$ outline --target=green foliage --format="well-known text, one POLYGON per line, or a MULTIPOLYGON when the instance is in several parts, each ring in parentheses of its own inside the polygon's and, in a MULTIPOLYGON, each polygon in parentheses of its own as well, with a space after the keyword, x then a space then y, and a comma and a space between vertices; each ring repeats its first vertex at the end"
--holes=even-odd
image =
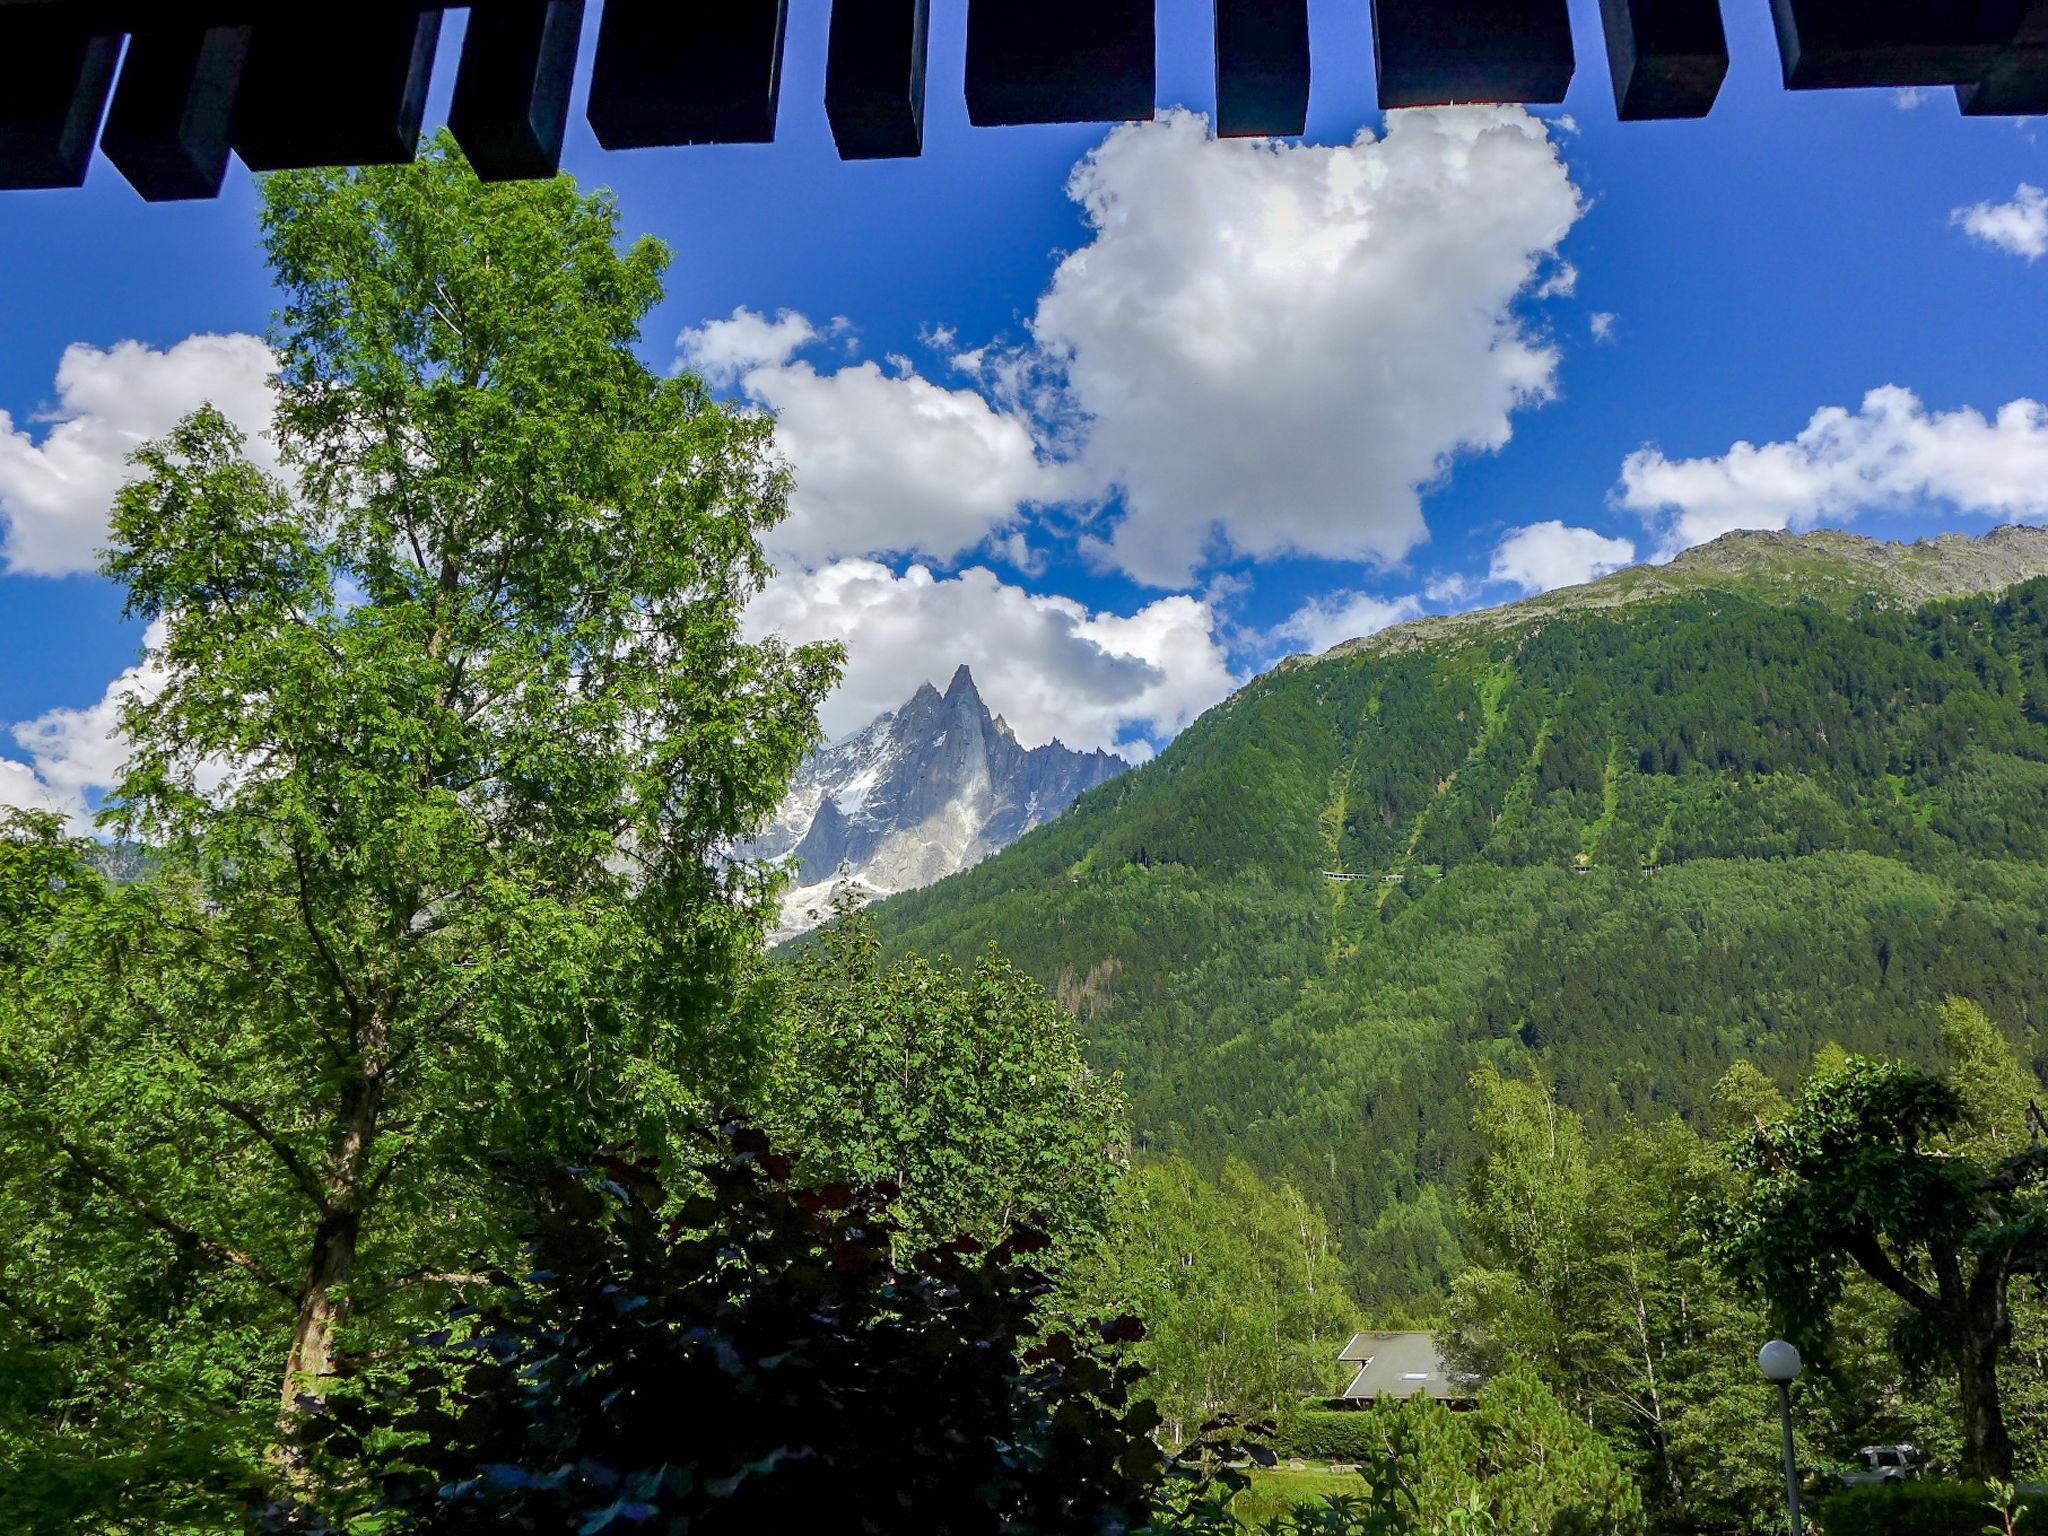
MULTIPOLYGON (((115 889, 47 827, 16 822, 0 835, 0 906, 9 916, 0 1000, 0 1314, 54 1388, 2 1431, 51 1470, 131 1458, 154 1487, 157 1460, 205 1447, 182 1481, 203 1502, 263 1477, 277 1419, 349 1349, 382 1349, 440 1309, 454 1275, 510 1241, 487 1199, 480 1149, 568 1150, 626 1137, 656 1146, 710 1095, 743 1089, 761 1054, 766 990, 751 979, 776 879, 725 854, 772 806, 810 739, 835 653, 742 639, 739 615, 768 572, 757 537, 783 514, 787 487, 764 420, 717 404, 698 380, 657 376, 632 351, 668 257, 650 240, 620 250, 617 209, 566 180, 487 187, 446 143, 420 165, 273 176, 264 183, 264 231, 279 293, 277 444, 291 480, 266 480, 225 418, 206 407, 139 452, 116 506, 106 569, 157 636, 149 659, 162 688, 132 695, 123 723, 135 750, 106 819, 153 850, 144 880, 115 889)), ((102 1477, 84 1529, 178 1529, 183 1516, 129 1511, 134 1485, 102 1477)))
POLYGON ((1085 1065, 1072 1018, 992 949, 964 980, 915 958, 884 967, 870 923, 848 911, 795 964, 762 1108, 763 1124, 796 1155, 800 1177, 816 1182, 893 1182, 902 1192, 897 1205, 905 1240, 916 1247, 958 1234, 995 1244, 1022 1222, 1050 1232, 1066 1249, 1098 1241, 1109 1225, 1111 1200, 1126 1160, 1128 1131, 1121 1088, 1085 1065))
MULTIPOLYGON (((1711 1249, 1724 1269, 1751 1293, 1764 1298, 1791 1337, 1824 1348, 1852 1265, 1907 1305, 1894 1334, 1908 1365, 1926 1371, 1937 1358, 1952 1366, 1958 1384, 1972 1471, 1987 1479, 2010 1476, 2013 1454, 1998 1385, 1999 1354, 2013 1341, 2012 1281, 2039 1275, 2048 1259, 2048 1150, 2029 1145, 1988 1166, 1943 1142, 1956 1130, 1969 1139, 1963 1094, 1945 1079, 1902 1065, 1852 1057, 1838 1070, 1817 1074, 1784 1119, 1761 1126, 1730 1147, 1729 1158, 1744 1182, 1724 1200, 1703 1204, 1711 1249)), ((1986 1075, 1985 1036, 1965 1008, 1949 1008, 1951 1049, 1960 1048, 1980 1084, 1986 1075)))
POLYGON ((454 1324, 458 1339, 410 1370, 398 1391, 336 1392, 303 1433, 316 1454, 356 1468, 364 1512, 273 1506, 259 1526, 268 1531, 375 1531, 380 1536, 681 1530, 707 1535, 805 1530, 934 1532, 934 1536, 1097 1536, 1141 1521, 1166 1465, 1150 1434, 1159 1416, 1131 1392, 1139 1374, 1113 1347, 1143 1331, 1133 1318, 1104 1326, 1095 1339, 1041 1332, 1037 1321, 1049 1284, 1032 1259, 1050 1240, 1024 1227, 990 1249, 965 1238, 930 1245, 908 1266, 891 1260, 893 1186, 802 1188, 760 1132, 734 1125, 718 1131, 689 1191, 668 1192, 648 1162, 606 1157, 594 1170, 554 1170, 521 1191, 529 1225, 525 1273, 501 1276, 454 1324))
POLYGON ((1464 1233, 1450 1198, 1482 1146, 1470 1123, 1475 1068, 1537 1060, 1596 1144, 1633 1120, 1712 1123, 1712 1089, 1739 1060, 1776 1085, 1792 1083, 1825 1042, 1935 1066, 1932 1013, 1950 994, 1974 998, 2037 1055, 2048 996, 2048 890, 2038 792, 2048 759, 2048 581, 1917 608, 1800 603, 1799 583, 1771 573, 1615 610, 1547 610, 1524 621, 1442 626, 1410 648, 1371 647, 1269 672, 1195 724, 1154 762, 1090 792, 1066 815, 973 870, 874 909, 889 952, 974 954, 988 941, 1080 1009, 1095 1064, 1125 1074, 1139 1146, 1192 1159, 1212 1178, 1230 1155, 1303 1191, 1342 1233, 1353 1291, 1369 1306, 1431 1305, 1459 1264, 1464 1233), (1325 869, 1369 877, 1338 885, 1325 869))
MULTIPOLYGON (((1982 1484, 1941 1481, 1913 1481, 1841 1489, 1827 1495, 1819 1504, 1818 1515, 1827 1536, 1986 1536, 2003 1536, 2007 1530, 1990 1491, 1982 1484)), ((2036 1522, 2048 1520, 2048 1495, 2015 1499, 2012 1507, 2024 1517, 2019 1528, 2031 1531, 2036 1522)))
POLYGON ((1280 1416, 1276 1447, 1282 1454, 1312 1461, 1361 1463, 1385 1452, 1384 1427, 1369 1414, 1358 1410, 1331 1410, 1300 1408, 1280 1416))
POLYGON ((2040 1081, 2020 1063, 2012 1046, 1981 1005, 1967 998, 1950 997, 1940 1009, 1941 1037, 1945 1052, 1944 1075, 1955 1087, 1963 1103, 1961 1118, 1947 1140, 1954 1149, 1985 1160, 1995 1160, 2019 1151, 2030 1142, 2028 1110, 2041 1091, 2040 1081))
POLYGON ((1380 1456, 1392 1459, 1417 1503, 1423 1530, 1457 1529, 1460 1511, 1483 1510, 1491 1523, 1479 1528, 1526 1536, 1629 1536, 1644 1530, 1641 1498, 1634 1482, 1610 1447, 1529 1371, 1512 1370, 1488 1383, 1470 1411, 1454 1411, 1430 1399, 1386 1400, 1357 1415, 1379 1436, 1380 1456))
MULTIPOLYGON (((1478 1117, 1488 1154, 1474 1169, 1464 1199, 1472 1264, 1455 1279, 1442 1346, 1453 1361, 1475 1372, 1532 1369, 1573 1412, 1607 1436, 1661 1521, 1696 1528, 1743 1528, 1754 1510, 1769 1507, 1774 1430, 1768 1390, 1748 1362, 1765 1328, 1760 1308, 1741 1302, 1702 1254, 1686 1205, 1726 1186, 1728 1174, 1708 1144, 1674 1118, 1650 1128, 1627 1126, 1596 1152, 1579 1117, 1558 1103, 1548 1084, 1484 1075, 1478 1117)), ((1755 1073, 1736 1069, 1714 1093, 1717 1104, 1749 1103, 1760 1091, 1755 1073)))
POLYGON ((1083 1265, 1071 1284, 1092 1311, 1131 1311, 1146 1319, 1148 1333, 1137 1354, 1152 1374, 1146 1388, 1159 1402, 1169 1439, 1177 1445, 1218 1413, 1259 1419, 1308 1394, 1327 1394, 1341 1386, 1337 1358, 1360 1316, 1345 1289, 1340 1259, 1321 1214, 1290 1186, 1271 1186, 1238 1162, 1226 1164, 1220 1182, 1212 1183, 1185 1160, 1169 1159, 1136 1166, 1119 1194, 1110 1241, 1093 1265, 1083 1265))

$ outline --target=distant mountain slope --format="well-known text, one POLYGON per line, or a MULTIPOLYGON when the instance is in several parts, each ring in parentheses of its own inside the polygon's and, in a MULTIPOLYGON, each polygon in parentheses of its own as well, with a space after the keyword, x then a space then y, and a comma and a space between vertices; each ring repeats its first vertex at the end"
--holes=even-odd
POLYGON ((2007 525, 1978 537, 1952 533, 1904 545, 1839 530, 1821 529, 1802 534, 1740 530, 1684 552, 1665 565, 1636 565, 1587 585, 1559 589, 1513 603, 1462 614, 1424 618, 1336 645, 1326 655, 1377 654, 1468 640, 1522 624, 1542 615, 1608 610, 1708 590, 1735 590, 1770 601, 1793 599, 1846 607, 1870 598, 1914 605, 1938 598, 1995 591, 2048 573, 2048 528, 2007 525))
POLYGON ((804 931, 827 913, 833 891, 842 884, 861 897, 910 890, 972 865, 1064 810, 1080 793, 1130 766, 1112 753, 1074 751, 1057 742, 1025 749, 1003 719, 991 716, 964 664, 942 695, 927 682, 905 705, 806 758, 777 816, 747 851, 756 857, 793 859, 798 872, 778 936, 804 931))
POLYGON ((1733 535, 1679 562, 1457 620, 1428 620, 1274 670, 1204 716, 1154 762, 1083 795, 1066 815, 969 872, 875 909, 890 945, 967 956, 993 938, 1082 1013, 1098 1060, 1127 1074, 1141 1142, 1213 1163, 1232 1152, 1296 1181, 1327 1206, 1366 1297, 1429 1299, 1456 1251, 1455 1189, 1471 1156, 1469 1076, 1482 1063, 1542 1067, 1596 1123, 1701 1111, 1713 1082, 1743 1055, 1789 1082, 1822 1043, 1929 1056, 1938 999, 1969 993, 2042 1052, 2048 1009, 2048 579, 1989 596, 1919 600, 2048 571, 2048 534, 2004 529, 1986 538, 1894 546, 1838 535, 1733 535))

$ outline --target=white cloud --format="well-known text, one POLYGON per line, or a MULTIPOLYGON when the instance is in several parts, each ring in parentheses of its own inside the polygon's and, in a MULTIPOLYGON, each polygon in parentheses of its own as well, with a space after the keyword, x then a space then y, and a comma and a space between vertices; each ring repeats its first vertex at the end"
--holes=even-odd
POLYGON ((236 334, 192 336, 163 352, 131 340, 105 350, 77 343, 65 351, 56 376, 57 406, 28 423, 49 422, 39 441, 7 411, 0 411, 0 526, 4 526, 4 555, 8 572, 57 576, 92 570, 106 538, 107 519, 115 493, 128 477, 127 457, 144 441, 162 435, 198 406, 210 401, 249 436, 251 457, 269 469, 277 468, 265 432, 271 417, 271 353, 257 337, 236 334))
POLYGON ((1618 317, 1614 312, 1599 311, 1589 315, 1589 330, 1594 341, 1604 343, 1614 340, 1614 330, 1618 317))
POLYGON ((1960 226, 1969 237, 2032 261, 2048 253, 2048 193, 2030 184, 2020 183, 2012 201, 2000 204, 1984 202, 1954 210, 1950 222, 1960 226))
POLYGON ((1388 599, 1361 592, 1349 591, 1324 595, 1308 601, 1273 631, 1271 639, 1317 655, 1342 641, 1358 638, 1418 616, 1422 609, 1416 597, 1406 595, 1388 599))
POLYGON ((1071 598, 1032 594, 977 566, 943 578, 918 564, 899 575, 877 562, 855 559, 774 578, 747 613, 749 634, 780 633, 794 640, 839 639, 849 650, 846 674, 822 711, 827 733, 840 736, 905 701, 922 681, 943 688, 959 663, 968 663, 989 708, 1005 716, 1026 746, 1059 738, 1071 747, 1116 749, 1138 760, 1152 755, 1152 742, 1172 735, 1235 687, 1210 604, 1186 594, 1162 598, 1129 615, 1091 611, 1071 598))
POLYGON ((1634 562, 1636 552, 1634 544, 1626 539, 1605 537, 1591 529, 1568 526, 1558 519, 1513 529, 1496 545, 1489 574, 1491 582, 1513 583, 1530 594, 1588 582, 1634 562))
POLYGON ((1909 87, 1898 88, 1893 94, 1893 104, 1900 111, 1913 111, 1920 107, 1928 99, 1929 93, 1921 87, 1909 87))
POLYGON ((1497 449, 1509 440, 1513 410, 1551 395, 1559 354, 1513 308, 1543 282, 1565 283, 1555 250, 1580 213, 1580 198, 1541 123, 1518 108, 1390 113, 1385 134, 1334 147, 1210 139, 1202 118, 1183 112, 1116 130, 1077 167, 1069 186, 1094 231, 1090 242, 1064 259, 1036 310, 1031 332, 1081 420, 1090 479, 1121 487, 1126 511, 1106 546, 1118 565, 1149 583, 1184 584, 1215 541, 1257 558, 1297 552, 1342 559, 1395 560, 1426 536, 1417 490, 1439 480, 1460 451, 1497 449))
POLYGON ((1990 419, 1972 408, 1930 413, 1913 393, 1896 385, 1869 391, 1858 410, 1824 407, 1794 440, 1760 445, 1737 441, 1724 455, 1673 461, 1652 445, 1631 454, 1623 464, 1617 501, 1651 519, 1664 519, 1663 552, 1669 554, 1737 528, 1808 528, 1820 522, 1848 520, 1864 510, 1895 510, 1925 504, 1946 505, 1961 513, 2030 521, 2048 520, 2048 407, 2024 398, 2007 403, 1990 419))
POLYGON ((15 809, 42 812, 60 812, 63 808, 52 790, 38 778, 30 765, 8 758, 0 757, 0 811, 15 809))
POLYGON ((821 335, 804 316, 786 310, 774 322, 743 308, 729 318, 684 332, 679 342, 682 360, 715 382, 736 383, 747 399, 776 415, 776 446, 796 472, 790 517, 764 539, 772 554, 810 566, 839 556, 898 551, 947 562, 1014 524, 1021 504, 1059 499, 1069 477, 1042 459, 1030 425, 970 389, 946 389, 918 375, 907 358, 892 353, 889 372, 871 361, 824 373, 795 354, 821 335))
POLYGON ((1446 572, 1432 579, 1424 588, 1424 595, 1430 602, 1448 605, 1461 605, 1474 596, 1480 584, 1462 572, 1446 572))
POLYGON ((677 341, 680 361, 715 386, 731 386, 755 368, 786 365, 799 351, 822 338, 820 332, 801 314, 785 308, 774 320, 741 305, 730 317, 685 330, 677 341))
POLYGON ((144 639, 145 659, 120 673, 97 702, 83 708, 56 708, 12 728, 13 739, 29 755, 29 765, 0 758, 0 804, 61 813, 74 833, 90 832, 95 799, 118 780, 129 751, 120 731, 121 713, 130 698, 152 698, 162 687, 162 670, 147 655, 162 645, 167 631, 161 618, 150 625, 144 639))

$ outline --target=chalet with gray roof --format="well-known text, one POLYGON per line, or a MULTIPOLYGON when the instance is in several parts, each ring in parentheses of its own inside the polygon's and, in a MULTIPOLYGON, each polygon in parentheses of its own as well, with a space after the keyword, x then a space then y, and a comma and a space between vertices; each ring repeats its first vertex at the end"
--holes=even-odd
POLYGON ((1477 1383, 1471 1378, 1448 1370, 1431 1335, 1422 1331, 1356 1332, 1339 1357, 1356 1369, 1340 1400, 1347 1406, 1369 1406, 1382 1398, 1403 1399, 1424 1395, 1456 1408, 1469 1407, 1476 1397, 1477 1383))

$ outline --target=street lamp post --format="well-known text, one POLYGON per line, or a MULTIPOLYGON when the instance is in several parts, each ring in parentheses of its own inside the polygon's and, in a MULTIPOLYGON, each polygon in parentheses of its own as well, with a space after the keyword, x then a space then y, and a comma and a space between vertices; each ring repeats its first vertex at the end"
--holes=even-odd
POLYGON ((1797 1466, 1790 1406, 1790 1387, 1801 1375, 1802 1363, 1795 1347, 1784 1340, 1771 1340, 1759 1351, 1758 1364, 1763 1375, 1779 1388, 1788 1508, 1791 1536, 1804 1536, 1799 1500, 1797 1466))

